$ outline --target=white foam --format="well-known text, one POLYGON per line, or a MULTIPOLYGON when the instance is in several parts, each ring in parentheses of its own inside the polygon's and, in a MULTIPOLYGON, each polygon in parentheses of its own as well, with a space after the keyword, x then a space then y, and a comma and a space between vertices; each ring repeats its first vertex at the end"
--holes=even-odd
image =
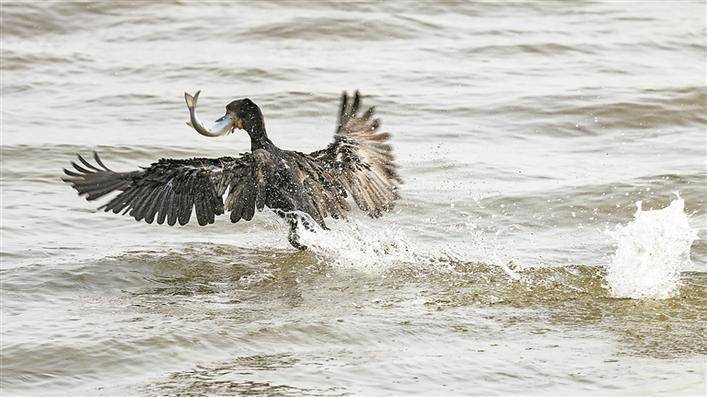
POLYGON ((345 222, 330 222, 331 230, 324 232, 320 230, 309 231, 302 227, 298 228, 301 241, 316 255, 331 264, 346 267, 353 267, 367 271, 382 271, 396 264, 407 263, 414 263, 419 257, 419 253, 414 250, 407 237, 400 229, 371 227, 352 219, 345 222))
POLYGON ((608 267, 606 279, 612 296, 619 298, 646 298, 665 299, 673 296, 679 291, 681 270, 690 264, 690 247, 697 238, 697 233, 690 227, 688 218, 684 211, 684 200, 679 196, 667 207, 659 210, 642 211, 641 202, 637 202, 637 210, 634 220, 626 225, 619 225, 610 233, 617 243, 617 248, 608 267))
POLYGON ((408 236, 403 228, 382 227, 377 223, 350 219, 344 222, 329 222, 332 229, 325 232, 318 230, 311 232, 300 226, 298 230, 302 243, 319 258, 334 266, 352 268, 368 272, 381 272, 397 266, 403 266, 409 269, 417 269, 422 272, 437 271, 452 271, 454 262, 478 262, 500 267, 513 279, 518 279, 519 275, 507 265, 511 261, 503 254, 495 238, 490 238, 488 233, 478 229, 471 222, 465 222, 463 227, 455 228, 454 232, 463 234, 463 241, 455 243, 447 242, 419 241, 408 236))

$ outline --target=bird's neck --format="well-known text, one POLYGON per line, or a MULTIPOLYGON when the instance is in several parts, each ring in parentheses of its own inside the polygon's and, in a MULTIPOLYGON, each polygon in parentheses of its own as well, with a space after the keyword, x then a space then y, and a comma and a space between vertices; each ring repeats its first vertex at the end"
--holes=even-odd
POLYGON ((250 137, 251 141, 251 151, 262 149, 271 149, 275 145, 270 141, 268 137, 264 126, 262 122, 261 123, 257 123, 249 128, 246 129, 250 137))

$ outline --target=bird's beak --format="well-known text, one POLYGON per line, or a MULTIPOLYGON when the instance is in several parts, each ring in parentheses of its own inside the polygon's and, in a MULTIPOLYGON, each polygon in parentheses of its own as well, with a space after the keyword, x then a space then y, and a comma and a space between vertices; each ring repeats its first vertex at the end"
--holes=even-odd
POLYGON ((197 91, 194 96, 193 96, 185 92, 185 99, 190 115, 190 120, 186 124, 193 128, 200 134, 209 137, 216 137, 225 135, 232 131, 235 127, 235 123, 229 112, 214 122, 212 126, 208 128, 205 128, 197 116, 195 110, 200 92, 201 91, 197 91))

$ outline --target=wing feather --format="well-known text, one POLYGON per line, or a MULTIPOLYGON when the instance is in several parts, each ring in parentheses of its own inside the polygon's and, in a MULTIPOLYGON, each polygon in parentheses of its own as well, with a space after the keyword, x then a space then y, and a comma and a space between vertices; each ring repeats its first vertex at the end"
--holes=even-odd
POLYGON ((169 209, 170 204, 174 195, 170 186, 164 186, 164 193, 160 201, 159 206, 159 212, 157 218, 157 223, 161 225, 165 223, 169 209))
POLYGON ((182 194, 175 192, 171 205, 169 208, 168 221, 168 226, 173 226, 176 224, 179 213, 180 203, 182 194))
POLYGON ((351 98, 345 91, 342 96, 339 114, 339 123, 335 133, 334 142, 325 149, 310 154, 311 157, 324 166, 326 170, 333 174, 351 195, 358 206, 372 217, 381 216, 383 212, 390 211, 399 197, 398 189, 402 181, 398 174, 391 146, 387 143, 390 138, 389 132, 378 132, 381 120, 373 118, 376 109, 372 106, 359 115, 362 98, 357 90, 351 98))
POLYGON ((63 179, 89 200, 94 200, 114 192, 118 194, 98 209, 108 212, 127 214, 139 221, 143 220, 148 223, 166 224, 173 226, 178 223, 183 226, 190 221, 193 211, 200 226, 214 223, 216 215, 222 215, 227 210, 232 211, 231 220, 235 222, 241 219, 251 220, 255 212, 254 168, 255 164, 250 154, 244 154, 241 158, 224 157, 215 159, 197 158, 183 160, 163 159, 137 171, 129 172, 115 172, 106 167, 98 154, 94 153, 94 164, 79 154, 78 161, 71 163, 72 168, 63 170, 66 175, 63 179), (224 206, 224 193, 229 192, 224 206))

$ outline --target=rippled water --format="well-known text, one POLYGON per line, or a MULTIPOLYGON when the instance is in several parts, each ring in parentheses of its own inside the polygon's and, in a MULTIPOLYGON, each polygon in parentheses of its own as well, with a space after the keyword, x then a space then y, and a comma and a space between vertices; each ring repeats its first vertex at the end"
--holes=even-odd
POLYGON ((707 253, 705 3, 452 3, 340 4, 336 2, 181 3, 109 2, 94 4, 47 3, 1 4, 2 146, 1 386, 4 395, 255 395, 540 394, 701 394, 705 389, 707 253), (228 100, 248 96, 263 108, 270 136, 279 146, 310 152, 330 142, 340 91, 359 88, 390 130, 404 182, 397 211, 377 221, 355 213, 350 223, 334 223, 332 233, 305 236, 312 251, 296 252, 286 243, 286 227, 270 212, 235 226, 223 220, 207 228, 148 225, 101 212, 59 181, 61 170, 76 154, 99 150, 112 168, 128 171, 162 157, 235 155, 250 148, 244 134, 215 139, 200 137, 187 127, 183 92, 202 89, 201 117, 216 117, 228 100), (631 257, 615 252, 621 229, 652 267, 664 266, 647 252, 682 220, 682 210, 651 224, 645 236, 633 225, 637 200, 645 211, 665 208, 681 195, 690 227, 698 234, 687 259, 675 255, 676 291, 661 290, 668 299, 625 299, 609 288, 607 271, 631 283, 631 257))

